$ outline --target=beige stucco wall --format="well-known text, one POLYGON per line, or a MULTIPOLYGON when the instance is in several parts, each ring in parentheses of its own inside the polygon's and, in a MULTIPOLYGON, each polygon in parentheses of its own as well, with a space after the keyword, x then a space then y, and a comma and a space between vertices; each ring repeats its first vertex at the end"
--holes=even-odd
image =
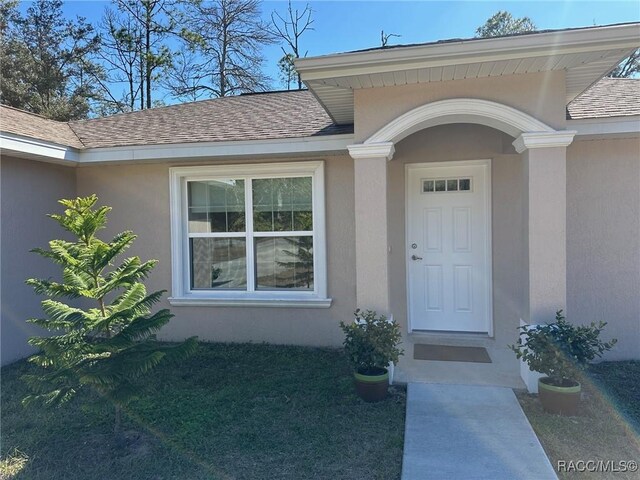
POLYGON ((618 343, 606 358, 611 359, 640 358, 640 138, 606 140, 576 141, 568 149, 567 164, 567 308, 569 321, 585 323, 602 320, 609 322, 604 337, 617 337, 618 343))
MULTIPOLYGON (((523 306, 523 285, 522 270, 519 266, 523 255, 522 228, 522 194, 521 190, 522 160, 512 149, 509 136, 488 127, 466 124, 435 127, 413 134, 397 144, 395 157, 389 164, 389 221, 391 309, 396 319, 402 324, 405 334, 407 327, 406 259, 408 254, 405 238, 405 165, 409 163, 436 162, 464 160, 491 159, 492 207, 492 237, 494 338, 487 339, 482 343, 489 347, 503 348, 515 340, 520 316, 523 306)), ((429 340, 438 342, 438 336, 429 340)), ((410 344, 412 339, 405 338, 410 344)), ((514 358, 513 367, 517 365, 514 358)))
POLYGON ((354 90, 355 142, 362 142, 379 129, 399 116, 416 107, 439 100, 454 98, 475 98, 498 102, 521 110, 557 129, 563 129, 565 125, 565 75, 563 71, 526 74, 474 79, 470 79, 390 87, 360 89, 354 90))
POLYGON ((42 298, 34 294, 33 290, 23 282, 28 278, 59 278, 60 271, 52 262, 28 251, 35 247, 46 247, 49 240, 63 237, 64 232, 55 222, 44 215, 58 210, 57 200, 75 196, 75 172, 73 168, 43 163, 25 159, 3 156, 0 160, 0 166, 1 268, 0 306, 1 324, 0 338, 1 364, 6 364, 30 354, 32 350, 26 342, 28 337, 43 331, 26 323, 26 319, 41 316, 40 302, 42 298))
MULTIPOLYGON (((160 306, 170 308, 176 317, 161 331, 159 338, 176 341, 194 334, 207 341, 254 342, 266 342, 282 344, 337 346, 342 343, 342 334, 338 326, 339 320, 349 320, 355 307, 355 252, 354 227, 353 161, 347 156, 325 158, 325 178, 328 272, 328 293, 334 300, 330 309, 217 307, 170 307, 166 299, 160 306)), ((77 172, 79 195, 98 194, 100 202, 114 207, 105 234, 112 235, 125 229, 132 229, 139 237, 131 252, 145 259, 154 258, 160 261, 150 277, 147 288, 171 290, 171 258, 169 196, 169 164, 158 164, 79 167, 77 172)), ((224 163, 241 163, 236 160, 224 163)))

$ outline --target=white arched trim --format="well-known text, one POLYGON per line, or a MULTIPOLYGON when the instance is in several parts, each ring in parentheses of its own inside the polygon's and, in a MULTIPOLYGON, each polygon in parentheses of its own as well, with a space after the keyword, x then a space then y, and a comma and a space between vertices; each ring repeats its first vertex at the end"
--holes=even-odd
POLYGON ((433 102, 416 108, 398 117, 382 128, 366 140, 365 144, 388 142, 396 143, 409 135, 423 129, 439 125, 457 123, 472 123, 485 125, 502 131, 516 138, 525 132, 555 133, 554 129, 544 123, 525 113, 512 107, 491 101, 471 98, 457 98, 433 102))

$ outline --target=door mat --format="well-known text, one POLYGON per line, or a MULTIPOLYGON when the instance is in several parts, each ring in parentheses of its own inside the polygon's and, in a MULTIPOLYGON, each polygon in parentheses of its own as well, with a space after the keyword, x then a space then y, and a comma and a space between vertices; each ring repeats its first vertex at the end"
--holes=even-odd
POLYGON ((484 363, 492 363, 487 351, 484 347, 470 347, 423 344, 414 344, 414 359, 419 360, 446 361, 484 363))

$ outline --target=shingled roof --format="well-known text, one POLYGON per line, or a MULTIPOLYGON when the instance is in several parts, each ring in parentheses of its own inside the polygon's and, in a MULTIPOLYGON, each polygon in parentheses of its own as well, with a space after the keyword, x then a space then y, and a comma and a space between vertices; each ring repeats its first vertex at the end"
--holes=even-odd
POLYGON ((71 122, 71 126, 86 148, 158 144, 278 139, 352 133, 354 127, 336 125, 315 98, 310 91, 289 91, 220 98, 151 109, 101 118, 71 122))
POLYGON ((45 141, 61 145, 78 148, 83 148, 83 145, 70 127, 68 123, 51 120, 35 114, 17 109, 8 106, 0 105, 0 131, 45 141))
POLYGON ((69 122, 58 122, 6 106, 0 106, 0 131, 39 139, 78 148, 91 148, 200 142, 243 141, 309 137, 353 133, 353 125, 336 125, 310 91, 298 91, 274 92, 219 98, 150 109, 100 118, 69 122))
MULTIPOLYGON (((313 137, 338 134, 348 134, 353 132, 353 125, 337 125, 329 116, 311 92, 304 90, 245 95, 206 100, 98 118, 65 123, 51 120, 7 106, 0 106, 0 131, 64 145, 79 149, 88 148, 206 142, 245 141, 313 137)), ((604 78, 570 103, 567 108, 567 118, 571 119, 615 117, 640 114, 640 79, 620 79, 604 78)))
POLYGON ((622 78, 603 78, 567 105, 567 119, 602 118, 636 115, 640 115, 640 79, 622 78))

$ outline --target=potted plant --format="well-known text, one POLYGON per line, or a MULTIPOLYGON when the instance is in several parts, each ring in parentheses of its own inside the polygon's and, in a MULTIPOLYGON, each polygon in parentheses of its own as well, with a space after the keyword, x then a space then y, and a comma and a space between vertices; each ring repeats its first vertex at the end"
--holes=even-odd
POLYGON ((539 397, 545 412, 564 415, 576 415, 582 386, 578 380, 580 371, 584 369, 588 363, 597 357, 601 357, 603 352, 611 349, 617 340, 604 342, 598 338, 607 322, 592 323, 584 326, 575 326, 567 321, 559 309, 554 323, 534 326, 526 325, 520 327, 520 334, 516 344, 510 346, 517 356, 528 364, 530 370, 539 372, 547 376, 538 379, 539 397))
POLYGON ((399 324, 383 315, 379 315, 374 311, 356 309, 354 321, 348 324, 340 321, 340 326, 345 334, 344 347, 348 358, 354 369, 356 391, 361 398, 368 402, 374 402, 382 400, 386 397, 389 384, 389 373, 387 367, 390 363, 396 363, 403 352, 398 346, 401 339, 399 324))

